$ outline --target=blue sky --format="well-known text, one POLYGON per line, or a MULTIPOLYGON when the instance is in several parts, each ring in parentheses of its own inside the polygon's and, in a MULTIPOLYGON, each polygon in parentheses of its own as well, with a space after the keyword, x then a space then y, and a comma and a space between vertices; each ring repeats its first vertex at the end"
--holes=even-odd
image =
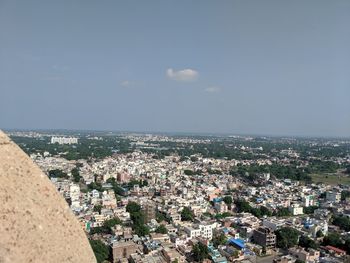
POLYGON ((0 0, 0 128, 81 129, 220 133, 243 134, 338 136, 350 136, 350 2, 345 0, 331 1, 318 0, 276 1, 59 1, 14 1, 0 0))

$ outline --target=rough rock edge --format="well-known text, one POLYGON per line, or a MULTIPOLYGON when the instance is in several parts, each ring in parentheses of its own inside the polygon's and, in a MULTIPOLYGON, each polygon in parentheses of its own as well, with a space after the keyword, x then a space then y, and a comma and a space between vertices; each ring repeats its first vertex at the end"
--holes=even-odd
POLYGON ((88 262, 96 262, 95 258, 84 231, 64 200, 47 177, 18 146, 14 143, 0 129, 0 263, 15 262, 88 262))

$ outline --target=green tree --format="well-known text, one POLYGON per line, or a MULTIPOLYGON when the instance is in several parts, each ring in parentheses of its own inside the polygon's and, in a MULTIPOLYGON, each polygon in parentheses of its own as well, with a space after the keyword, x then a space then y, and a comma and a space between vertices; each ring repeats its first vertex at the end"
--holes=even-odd
POLYGON ((118 199, 120 195, 124 195, 124 190, 116 181, 116 179, 112 177, 112 178, 107 179, 106 182, 106 183, 110 183, 112 185, 116 198, 118 199))
POLYGON ((222 245, 226 244, 227 240, 226 236, 222 233, 222 234, 215 236, 214 235, 213 241, 213 245, 216 247, 220 246, 218 245, 222 245))
POLYGON ((93 211, 96 212, 98 212, 100 214, 101 213, 102 205, 96 205, 93 207, 93 211))
POLYGON ((102 192, 103 190, 102 186, 101 184, 96 182, 93 182, 88 185, 88 189, 91 191, 94 190, 98 190, 96 191, 102 192))
POLYGON ((198 161, 198 158, 194 156, 191 156, 190 159, 193 163, 194 162, 198 161))
POLYGON ((102 242, 103 241, 97 240, 90 240, 90 244, 92 248, 95 255, 96 259, 98 263, 102 263, 103 261, 108 259, 110 251, 109 252, 109 247, 102 242))
POLYGON ((319 229, 316 233, 316 237, 319 238, 324 236, 323 232, 320 230, 319 229))
POLYGON ((207 246, 199 242, 193 246, 193 250, 192 251, 194 260, 200 262, 209 257, 209 252, 207 246))
POLYGON ((190 208, 186 207, 184 207, 181 213, 181 220, 184 221, 193 221, 194 216, 193 213, 190 208))
POLYGON ((328 235, 324 237, 322 245, 329 245, 337 247, 341 247, 343 243, 343 242, 340 235, 337 233, 329 233, 328 235))
POLYGON ((275 212, 272 214, 276 216, 279 217, 287 217, 292 215, 288 208, 280 208, 275 212))
POLYGON ((52 169, 54 170, 49 170, 48 175, 49 173, 49 177, 60 178, 68 178, 68 177, 67 173, 66 173, 59 169, 52 169))
POLYGON ((301 236, 299 239, 299 246, 306 248, 310 248, 317 249, 318 247, 315 241, 306 236, 301 236))
POLYGON ((316 209, 318 209, 318 206, 308 206, 310 207, 305 207, 303 208, 303 212, 306 214, 313 214, 316 209))
POLYGON ((81 178, 79 170, 76 166, 75 169, 74 167, 71 171, 71 173, 73 177, 73 181, 77 183, 79 182, 81 178))
POLYGON ((89 233, 90 235, 99 234, 112 234, 111 228, 107 227, 103 225, 99 227, 97 227, 91 228, 89 233))
MULTIPOLYGON (((342 201, 346 200, 346 198, 350 197, 350 191, 344 190, 341 192, 341 199, 342 201)), ((350 165, 349 167, 349 175, 350 173, 350 165)))
POLYGON ((241 213, 242 212, 251 212, 252 210, 252 208, 248 202, 244 200, 235 200, 235 204, 236 206, 237 212, 241 213))
POLYGON ((135 202, 129 202, 126 207, 126 211, 130 213, 139 212, 141 210, 141 206, 135 202))
POLYGON ((195 173, 191 170, 184 170, 184 174, 187 175, 194 175, 195 173))
POLYGON ((270 216, 272 214, 270 210, 264 206, 260 206, 259 208, 254 208, 250 206, 249 202, 248 202, 244 200, 235 200, 236 208, 238 212, 247 212, 251 213, 255 216, 260 218, 261 217, 265 215, 270 216))
POLYGON ((145 224, 145 216, 143 212, 141 211, 134 211, 136 212, 131 212, 130 215, 131 220, 132 220, 134 225, 141 225, 145 224))
POLYGON ((272 214, 270 210, 266 207, 264 206, 260 206, 260 212, 262 216, 266 215, 267 216, 271 216, 272 214))
POLYGON ((118 218, 117 217, 104 221, 103 225, 110 228, 115 227, 113 226, 118 225, 122 223, 122 221, 118 218))
POLYGON ((233 202, 233 200, 231 196, 225 196, 223 199, 224 202, 230 207, 231 207, 231 205, 233 202))
POLYGON ((285 249, 295 246, 298 244, 298 239, 299 235, 298 231, 292 228, 288 227, 285 227, 280 229, 275 232, 276 236, 276 243, 277 247, 285 249))
POLYGON ((350 254, 350 238, 347 238, 345 241, 345 243, 343 247, 343 250, 344 248, 347 252, 347 254, 350 254))
POLYGON ((134 202, 129 202, 127 206, 126 207, 126 211, 130 213, 130 217, 133 222, 133 226, 132 224, 133 229, 137 235, 142 236, 148 235, 149 233, 149 229, 147 225, 145 225, 145 216, 143 212, 141 210, 141 206, 138 204, 134 202))
POLYGON ((167 228, 162 224, 158 226, 155 231, 156 233, 167 234, 168 232, 167 228))
POLYGON ((156 213, 156 219, 158 223, 162 222, 163 221, 167 221, 169 224, 169 221, 164 214, 158 211, 156 213))
POLYGON ((342 229, 346 231, 350 231, 350 218, 346 216, 335 216, 333 220, 333 224, 340 227, 342 229))
POLYGON ((143 224, 141 225, 134 225, 134 229, 135 233, 139 236, 144 236, 149 235, 150 231, 148 227, 149 226, 147 226, 143 224))

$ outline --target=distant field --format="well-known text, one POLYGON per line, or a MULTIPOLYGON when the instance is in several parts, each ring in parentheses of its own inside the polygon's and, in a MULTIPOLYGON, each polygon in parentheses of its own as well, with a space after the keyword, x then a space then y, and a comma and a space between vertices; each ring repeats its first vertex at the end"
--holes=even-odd
POLYGON ((311 174, 312 180, 315 184, 319 182, 333 185, 341 184, 345 184, 350 185, 350 176, 347 176, 343 174, 313 174, 312 176, 311 174))

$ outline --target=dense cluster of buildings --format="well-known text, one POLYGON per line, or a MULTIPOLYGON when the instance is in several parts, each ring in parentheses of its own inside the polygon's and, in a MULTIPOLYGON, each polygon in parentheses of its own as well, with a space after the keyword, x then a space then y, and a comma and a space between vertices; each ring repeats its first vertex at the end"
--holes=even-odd
MULTIPOLYGON (((44 171, 59 169, 71 176, 72 169, 78 166, 81 178, 80 182, 73 182, 72 178, 51 178, 57 189, 66 199, 87 233, 101 226, 109 219, 118 218, 122 223, 113 226, 111 233, 93 233, 90 238, 100 240, 111 248, 114 262, 193 262, 193 247, 200 243, 206 247, 209 255, 207 262, 223 263, 228 262, 294 262, 298 260, 305 262, 344 262, 347 253, 339 248, 330 246, 314 249, 295 246, 282 250, 277 249, 276 231, 286 227, 295 229, 300 235, 319 242, 331 232, 343 232, 330 223, 331 216, 335 214, 350 216, 350 203, 341 199, 341 193, 346 187, 321 184, 302 184, 296 181, 280 180, 269 174, 260 174, 259 186, 249 185, 238 176, 231 176, 228 172, 238 165, 271 164, 272 159, 230 160, 200 157, 183 159, 176 155, 166 156, 162 159, 156 158, 151 154, 136 150, 128 154, 116 154, 101 160, 89 160, 67 161, 66 159, 48 154, 31 156, 44 171), (150 231, 146 236, 139 236, 132 230, 132 220, 126 207, 129 202, 135 202, 141 206, 141 210, 145 218, 145 224, 150 231), (245 201, 253 209, 266 208, 271 214, 257 217, 252 211, 240 211, 233 200, 245 201), (183 220, 183 209, 189 209, 193 220, 183 220), (116 194, 111 178, 118 184, 120 191, 116 194), (189 174, 184 171, 202 170, 200 174, 189 174), (280 216, 277 212, 281 210, 288 211, 288 215, 280 216), (167 231, 156 231, 162 224, 167 231), (225 197, 232 197, 233 203, 225 201, 225 197), (311 207, 315 208, 310 212, 306 209, 311 207)), ((54 138, 64 143, 73 142, 74 138, 54 138)), ((285 152, 294 156, 296 152, 285 152)))

